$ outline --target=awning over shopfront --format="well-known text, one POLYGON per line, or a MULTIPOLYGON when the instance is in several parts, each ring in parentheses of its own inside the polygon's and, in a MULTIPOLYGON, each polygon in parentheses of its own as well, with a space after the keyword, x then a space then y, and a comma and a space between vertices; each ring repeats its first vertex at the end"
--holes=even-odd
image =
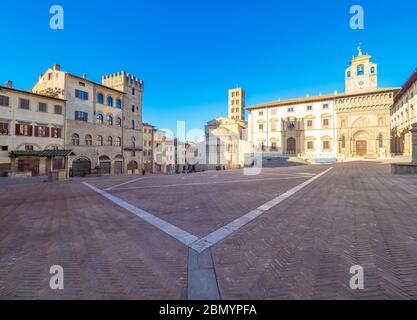
POLYGON ((67 157, 71 154, 72 150, 43 150, 41 151, 13 151, 9 152, 9 154, 10 158, 27 157, 37 157, 44 158, 67 157))

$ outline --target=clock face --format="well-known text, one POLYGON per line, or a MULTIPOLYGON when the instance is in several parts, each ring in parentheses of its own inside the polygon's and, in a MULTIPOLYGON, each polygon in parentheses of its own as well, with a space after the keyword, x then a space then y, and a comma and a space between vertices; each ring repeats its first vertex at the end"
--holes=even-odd
POLYGON ((357 83, 359 87, 363 87, 365 84, 366 83, 362 80, 358 81, 357 83))

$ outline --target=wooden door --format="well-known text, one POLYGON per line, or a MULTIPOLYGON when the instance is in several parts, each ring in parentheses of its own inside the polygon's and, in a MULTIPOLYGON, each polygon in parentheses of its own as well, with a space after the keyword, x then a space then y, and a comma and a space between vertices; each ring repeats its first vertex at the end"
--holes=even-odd
POLYGON ((121 161, 115 161, 115 166, 114 170, 116 175, 124 173, 123 172, 123 162, 121 161))
POLYGON ((289 138, 287 141, 287 153, 290 154, 295 154, 296 152, 296 139, 294 138, 289 138))
POLYGON ((365 156, 367 153, 367 141, 363 140, 361 141, 356 141, 356 154, 359 156, 365 156))
POLYGON ((75 176, 84 176, 91 173, 91 162, 88 160, 82 159, 78 159, 80 160, 73 161, 72 166, 72 175, 75 176))
POLYGON ((105 161, 107 162, 100 162, 101 175, 102 174, 110 174, 111 172, 111 162, 109 161, 105 161))
POLYGON ((18 170, 21 172, 27 172, 31 171, 32 172, 32 176, 38 176, 39 174, 39 159, 29 158, 22 158, 18 160, 18 170))

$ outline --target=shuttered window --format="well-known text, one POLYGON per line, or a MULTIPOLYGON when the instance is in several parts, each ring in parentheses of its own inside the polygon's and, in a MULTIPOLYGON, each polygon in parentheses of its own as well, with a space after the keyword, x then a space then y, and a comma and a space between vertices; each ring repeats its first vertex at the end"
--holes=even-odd
POLYGON ((47 113, 47 104, 45 103, 39 103, 38 107, 38 111, 41 112, 47 113))
POLYGON ((0 135, 9 135, 9 123, 4 122, 0 122, 0 135))
POLYGON ((38 137, 49 137, 49 127, 43 126, 35 126, 35 136, 38 137))
POLYGON ((75 111, 75 120, 83 121, 87 122, 88 120, 88 113, 79 111, 75 111))
POLYGON ((19 108, 29 110, 30 106, 30 101, 28 99, 24 99, 20 98, 19 101, 19 108))
POLYGON ((51 137, 54 138, 61 138, 62 136, 62 129, 60 128, 51 128, 51 137))
POLYGON ((21 136, 32 136, 32 127, 31 125, 23 124, 16 124, 16 127, 15 134, 21 136))
POLYGON ((0 95, 0 106, 9 106, 9 97, 7 96, 0 95))
POLYGON ((61 114, 59 115, 63 114, 63 111, 62 106, 58 105, 55 105, 54 108, 54 113, 57 114, 61 114))
POLYGON ((87 92, 80 90, 76 89, 75 91, 75 95, 77 99, 78 98, 82 100, 88 100, 88 92, 87 92))

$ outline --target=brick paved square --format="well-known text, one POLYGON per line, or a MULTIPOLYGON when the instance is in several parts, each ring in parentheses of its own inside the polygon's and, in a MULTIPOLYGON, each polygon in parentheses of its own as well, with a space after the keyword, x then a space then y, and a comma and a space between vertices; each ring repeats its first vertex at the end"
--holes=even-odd
POLYGON ((119 176, 79 179, 64 183, 47 183, 1 184, 0 197, 0 299, 186 299, 198 296, 200 286, 224 299, 417 299, 417 176, 391 176, 389 166, 373 162, 359 162, 326 166, 303 166, 287 168, 265 169, 258 176, 245 176, 241 170, 174 175, 119 176), (173 227, 200 240, 234 221, 251 212, 259 215, 212 244, 200 258, 192 249, 165 231, 173 227), (65 289, 60 292, 49 288, 49 267, 62 264, 65 272, 65 289), (365 290, 355 291, 349 287, 350 269, 354 264, 364 267, 365 290), (277 205, 257 211, 262 205, 281 197, 277 205), (192 278, 203 275, 199 269, 208 270, 207 283, 204 277, 197 282, 192 278), (85 182, 104 193, 107 197, 86 186, 85 182))

